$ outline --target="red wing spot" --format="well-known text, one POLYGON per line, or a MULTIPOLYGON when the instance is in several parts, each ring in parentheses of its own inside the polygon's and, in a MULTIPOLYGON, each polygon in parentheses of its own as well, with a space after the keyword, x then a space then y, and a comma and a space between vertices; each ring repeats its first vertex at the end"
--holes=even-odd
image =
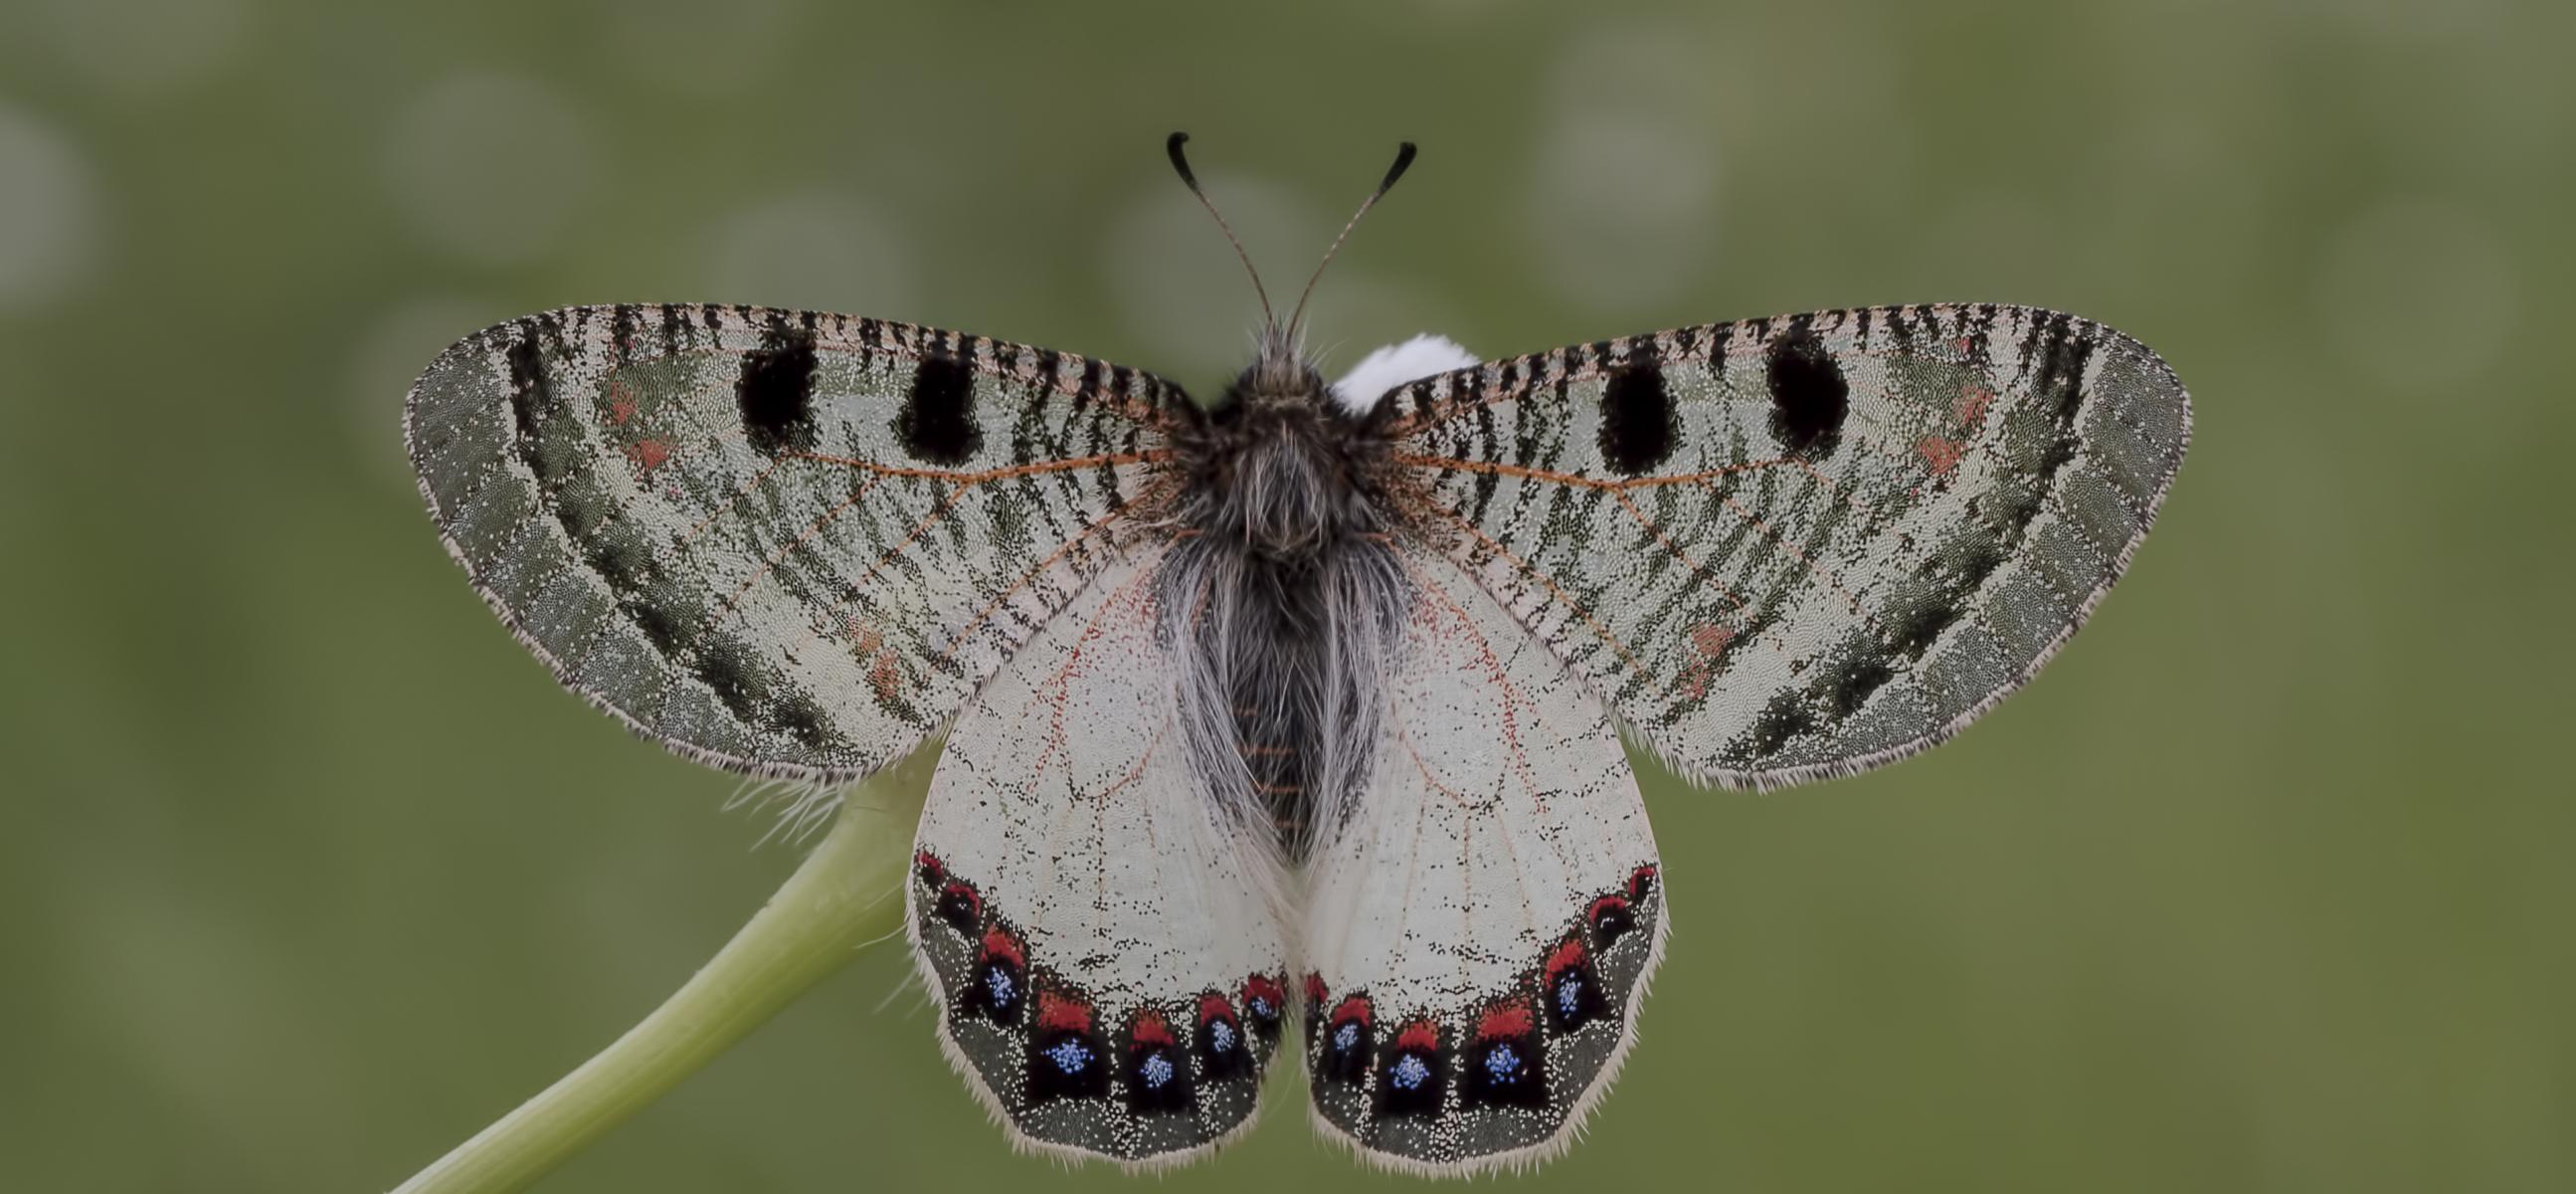
POLYGON ((1348 996, 1337 1006, 1329 1020, 1336 1027, 1347 1022, 1356 1022, 1364 1028, 1370 1027, 1372 1020, 1372 1011, 1369 1000, 1364 996, 1348 996))
POLYGON ((1092 1009, 1086 1004, 1053 992, 1041 992, 1039 996, 1037 1021, 1040 1032, 1065 1031, 1088 1034, 1092 1031, 1092 1009))
POLYGON ((1643 900, 1650 891, 1659 873, 1657 866, 1651 863, 1638 866, 1628 880, 1628 892, 1630 900, 1643 900))
POLYGON ((621 426, 632 420, 638 412, 638 406, 629 390, 623 382, 612 384, 609 394, 611 400, 609 409, 612 423, 621 426))
POLYGON ((1233 1009, 1224 996, 1220 994, 1210 993, 1201 996, 1198 1017, 1202 1026, 1219 1019, 1231 1019, 1234 1014, 1233 1009))
POLYGON ((1132 1035, 1136 1044, 1141 1047, 1170 1047, 1177 1043, 1163 1015, 1158 1012, 1147 1011, 1139 1014, 1132 1035))
POLYGON ((900 693, 902 678, 895 654, 891 649, 883 649, 876 654, 869 672, 869 682, 881 701, 893 702, 900 693))
POLYGON ((1936 476, 1947 476, 1954 470, 1964 454, 1963 446, 1955 441, 1936 436, 1926 436, 1917 442, 1914 449, 1928 464, 1936 476))
POLYGON ((1265 976, 1256 974, 1247 978, 1244 987, 1244 997, 1247 1003, 1258 1000, 1266 1000, 1274 1010, 1285 1005, 1285 995, 1279 982, 1265 976))
POLYGON ((1627 913, 1629 906, 1628 900, 1620 896, 1613 895, 1602 897, 1596 900, 1587 911, 1587 919, 1597 927, 1605 915, 1627 913))
POLYGON ((1306 997, 1310 1005, 1319 1008, 1328 999, 1328 990, 1319 973, 1311 972, 1306 976, 1304 983, 1306 997))
POLYGON ((627 453, 642 468, 648 471, 659 466, 669 459, 672 453, 672 446, 659 440, 643 439, 628 446, 627 453))
POLYGON ((1705 656, 1714 659, 1722 654, 1734 635, 1734 629, 1721 625, 1703 624, 1694 628, 1691 633, 1693 645, 1705 656))
POLYGON ((1968 353, 1974 344, 1970 337, 1959 337, 1954 341, 1957 352, 1968 353))
POLYGON ((1962 387, 1955 409, 1957 420, 1963 428, 1972 426, 1981 419, 1996 397, 1991 390, 1971 385, 1962 387))
POLYGON ((1713 623, 1704 623, 1693 627, 1688 635, 1691 643, 1701 656, 1685 668, 1680 678, 1681 684, 1691 699, 1698 699, 1704 695, 1722 660, 1723 655, 1736 633, 1733 628, 1713 623))
POLYGON ((985 934, 982 944, 982 956, 987 960, 998 958, 1006 960, 1025 971, 1025 950, 1021 943, 1004 930, 995 928, 985 934))
POLYGON ((1415 1052, 1425 1054, 1436 1053, 1439 1048, 1439 1035, 1436 1023, 1428 1020, 1418 1020, 1405 1025, 1399 1032, 1395 1041, 1395 1048, 1399 1051, 1415 1052))
POLYGON ((1475 1034, 1477 1041, 1528 1036, 1534 1030, 1534 1014, 1527 998, 1517 998, 1489 1009, 1480 1018, 1475 1034))
POLYGON ((1543 973, 1551 985, 1565 971, 1587 965, 1588 953, 1579 937, 1569 937, 1552 952, 1543 967, 1543 973))

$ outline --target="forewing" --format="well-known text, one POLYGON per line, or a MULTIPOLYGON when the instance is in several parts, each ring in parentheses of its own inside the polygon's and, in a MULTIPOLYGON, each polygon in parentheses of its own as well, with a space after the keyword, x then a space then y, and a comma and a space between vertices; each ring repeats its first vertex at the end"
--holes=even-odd
POLYGON ((1247 1127, 1286 1012, 1287 945, 1276 909, 1282 884, 1277 853, 1191 773, 1176 720, 1175 669, 1159 633, 1160 607, 1149 550, 1139 562, 1114 565, 1015 656, 957 720, 920 820, 909 924, 917 961, 942 1000, 941 1039, 951 1062, 1022 1147, 1144 1166, 1188 1159, 1247 1127))
POLYGON ((2157 355, 2121 333, 2065 314, 2005 306, 1934 306, 1840 311, 1692 328, 1581 346, 1438 376, 1391 392, 1379 414, 1401 439, 1399 500, 1409 515, 1595 686, 1627 726, 1668 763, 1697 780, 1760 787, 1861 770, 1944 739, 2029 678, 2116 580, 2149 525, 2187 446, 2191 413, 2183 387, 2157 355))
POLYGON ((1099 532, 1158 493, 1163 409, 1187 399, 1154 377, 1071 356, 926 328, 834 315, 713 305, 572 308, 494 326, 456 343, 428 367, 406 404, 407 444, 436 523, 488 602, 565 684, 684 754, 739 771, 825 780, 861 775, 902 756, 955 713, 982 680, 1105 562, 1099 532))
POLYGON ((1661 950, 1662 904, 1652 832, 1614 725, 1579 680, 1453 563, 1421 555, 1407 564, 1413 592, 1399 661, 1387 685, 1373 778, 1313 859, 1305 929, 1309 958, 1307 1047, 1314 1108, 1323 1131, 1353 1143, 1367 1159, 1399 1169, 1450 1174, 1535 1162, 1566 1146, 1608 1085, 1634 1037, 1634 1015, 1661 950))

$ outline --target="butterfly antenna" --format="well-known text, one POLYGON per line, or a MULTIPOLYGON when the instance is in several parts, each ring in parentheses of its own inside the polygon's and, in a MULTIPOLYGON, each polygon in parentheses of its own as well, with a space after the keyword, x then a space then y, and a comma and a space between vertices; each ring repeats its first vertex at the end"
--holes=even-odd
POLYGON ((1190 138, 1186 132, 1175 131, 1167 138, 1167 154, 1178 175, 1215 221, 1238 256, 1251 279, 1264 312, 1265 326, 1276 329, 1277 322, 1258 274, 1242 244, 1213 203, 1203 192, 1186 158, 1183 147, 1190 138))
MULTIPOLYGON (((1408 141, 1401 143, 1395 160, 1373 192, 1356 210, 1322 258, 1301 294, 1289 324, 1287 338, 1294 343, 1307 302, 1325 269, 1361 219, 1395 184, 1411 165, 1416 155, 1416 145, 1408 141)), ((1177 141, 1173 150, 1177 158, 1177 141)))

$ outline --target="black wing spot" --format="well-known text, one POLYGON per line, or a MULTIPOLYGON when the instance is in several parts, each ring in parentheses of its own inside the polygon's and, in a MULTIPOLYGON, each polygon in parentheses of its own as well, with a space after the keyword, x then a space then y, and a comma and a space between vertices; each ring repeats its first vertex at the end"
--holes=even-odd
POLYGON ((1525 1000, 1487 1012, 1474 1042, 1466 1049, 1459 1088, 1463 1107, 1506 1106, 1541 1110, 1549 1104, 1542 1039, 1525 1000))
POLYGON ((1864 650, 1856 653, 1827 675, 1817 686, 1826 706, 1835 719, 1848 718, 1895 675, 1889 660, 1864 650))
POLYGON ((1794 321, 1772 346, 1767 358, 1766 377, 1772 404, 1770 429, 1786 453, 1818 459, 1831 455, 1848 412, 1848 384, 1837 363, 1802 320, 1794 321))
POLYGON ((745 721, 753 721, 757 715, 757 707, 769 695, 769 678, 750 646, 731 638, 717 638, 701 653, 694 670, 733 714, 745 721))
POLYGON ((1938 598, 1924 598, 1882 619, 1882 625, 1887 628, 1886 641, 1889 649, 1902 652, 1911 659, 1919 660, 1947 628, 1963 615, 1963 609, 1956 603, 1938 598))
POLYGON ((958 466, 974 456, 982 446, 982 428, 974 417, 973 377, 966 363, 955 356, 936 354, 923 357, 917 365, 905 402, 891 426, 907 453, 916 459, 937 465, 958 466))
POLYGON ((631 594, 653 578, 656 570, 655 561, 641 533, 624 521, 608 524, 587 547, 586 561, 619 596, 631 594))
POLYGON ((676 658, 692 648, 708 622, 701 602, 675 578, 663 575, 656 568, 633 594, 620 599, 620 607, 657 650, 667 658, 676 658))
POLYGON ((744 356, 737 384, 738 405, 749 443, 764 454, 774 456, 789 449, 810 450, 815 446, 817 433, 813 407, 813 391, 817 357, 810 333, 773 330, 764 339, 763 347, 744 356))
POLYGON ((835 736, 831 730, 828 715, 810 695, 798 691, 777 702, 770 721, 782 732, 811 748, 822 749, 834 744, 835 736))
POLYGON ((552 401, 550 385, 536 338, 529 334, 522 334, 513 340, 504 351, 510 375, 509 399, 517 432, 522 439, 533 441, 540 435, 540 417, 550 412, 552 401))
POLYGON ((2052 322, 2041 360, 2037 390, 2048 402, 2048 408, 2057 422, 2071 432, 2075 427, 2083 399, 2082 379, 2097 345, 2094 337, 2073 328, 2070 316, 2058 315, 2052 322))
POLYGON ((1440 1114, 1449 1081, 1449 1059, 1439 1045, 1437 1026, 1427 1020, 1404 1025, 1393 1044, 1387 1047, 1379 1057, 1375 1112, 1381 1119, 1400 1117, 1432 1118, 1440 1114))
POLYGON ((1619 474, 1632 476, 1647 472, 1670 457, 1675 450, 1680 432, 1678 416, 1660 366, 1650 363, 1611 368, 1601 402, 1599 445, 1606 466, 1619 474))
POLYGON ((1784 692, 1776 696, 1757 718, 1750 730, 1750 745, 1752 757, 1759 759, 1775 755, 1792 740, 1814 729, 1817 723, 1796 692, 1784 692))

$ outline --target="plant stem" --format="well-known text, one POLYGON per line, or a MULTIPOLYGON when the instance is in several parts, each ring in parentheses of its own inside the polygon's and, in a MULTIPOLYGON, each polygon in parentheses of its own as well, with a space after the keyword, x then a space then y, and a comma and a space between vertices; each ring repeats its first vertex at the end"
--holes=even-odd
POLYGON ((901 923, 900 882, 909 860, 912 833, 940 747, 936 741, 845 794, 831 830, 760 911, 702 968, 663 1004, 598 1054, 398 1187, 394 1194, 490 1194, 523 1189, 694 1073, 815 984, 856 957, 858 948, 891 934, 901 923))

